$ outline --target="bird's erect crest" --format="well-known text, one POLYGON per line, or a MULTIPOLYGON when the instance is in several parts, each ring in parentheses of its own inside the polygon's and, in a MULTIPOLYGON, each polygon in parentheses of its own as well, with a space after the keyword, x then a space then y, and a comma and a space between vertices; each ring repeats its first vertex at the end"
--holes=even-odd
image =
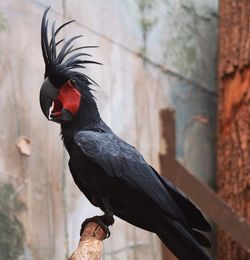
POLYGON ((85 46, 74 48, 73 42, 79 38, 83 35, 78 35, 67 40, 62 39, 58 40, 56 39, 59 32, 66 26, 75 20, 68 21, 56 29, 55 26, 55 20, 51 26, 51 32, 49 29, 49 23, 47 18, 47 14, 50 8, 49 6, 45 11, 43 15, 41 27, 41 44, 42 52, 45 64, 45 78, 49 78, 52 82, 55 81, 63 81, 63 79, 68 79, 73 75, 79 75, 89 81, 89 83, 97 84, 93 80, 86 75, 74 70, 77 69, 85 68, 85 65, 91 63, 98 64, 102 63, 83 59, 83 57, 91 57, 91 55, 87 53, 77 51, 82 50, 89 48, 95 48, 99 46, 85 46), (57 47, 62 44, 61 48, 57 47))

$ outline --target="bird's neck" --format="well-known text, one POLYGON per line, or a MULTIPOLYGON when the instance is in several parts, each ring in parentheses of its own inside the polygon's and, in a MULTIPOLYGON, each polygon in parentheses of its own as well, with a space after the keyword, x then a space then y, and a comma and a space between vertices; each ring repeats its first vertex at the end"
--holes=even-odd
POLYGON ((67 123, 63 124, 61 124, 61 130, 62 138, 65 146, 68 151, 71 149, 71 146, 74 141, 73 139, 76 133, 82 130, 87 129, 92 125, 97 124, 101 121, 101 118, 95 101, 92 97, 91 99, 82 99, 81 104, 78 112, 73 120, 67 123))

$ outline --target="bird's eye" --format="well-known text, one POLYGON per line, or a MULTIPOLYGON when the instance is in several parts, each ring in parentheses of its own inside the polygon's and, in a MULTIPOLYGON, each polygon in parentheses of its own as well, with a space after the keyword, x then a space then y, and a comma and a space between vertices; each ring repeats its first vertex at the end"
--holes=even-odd
POLYGON ((71 79, 70 82, 72 85, 75 85, 76 81, 73 79, 71 79))

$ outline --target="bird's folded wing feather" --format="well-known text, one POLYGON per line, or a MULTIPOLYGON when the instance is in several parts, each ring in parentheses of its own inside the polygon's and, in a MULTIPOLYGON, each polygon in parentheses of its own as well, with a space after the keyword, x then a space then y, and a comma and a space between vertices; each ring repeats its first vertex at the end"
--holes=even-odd
POLYGON ((74 139, 77 144, 85 155, 96 163, 100 165, 106 174, 111 177, 117 178, 125 184, 123 185, 128 185, 132 188, 148 197, 150 199, 160 207, 166 216, 170 217, 179 221, 185 225, 186 221, 177 205, 167 190, 150 167, 145 161, 143 157, 135 148, 128 144, 112 133, 97 132, 91 131, 80 131, 75 135, 74 139))

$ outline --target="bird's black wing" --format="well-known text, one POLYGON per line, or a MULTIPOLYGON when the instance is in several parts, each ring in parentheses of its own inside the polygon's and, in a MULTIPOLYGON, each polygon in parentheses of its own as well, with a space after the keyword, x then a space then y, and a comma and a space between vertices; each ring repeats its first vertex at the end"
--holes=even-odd
MULTIPOLYGON (((123 141, 111 132, 81 131, 75 135, 74 139, 76 143, 81 149, 83 154, 103 168, 103 173, 112 178, 117 178, 120 182, 124 184, 124 187, 128 186, 128 192, 132 189, 144 196, 146 200, 151 200, 158 209, 157 214, 163 216, 163 221, 157 221, 153 223, 154 231, 171 251, 180 259, 193 259, 197 260, 210 259, 200 246, 210 247, 210 243, 206 237, 201 233, 191 228, 197 226, 185 216, 193 213, 197 215, 197 211, 194 205, 185 199, 185 197, 165 180, 158 175, 145 161, 140 153, 133 147, 123 141), (182 206, 187 207, 183 212, 182 206)), ((201 213, 198 217, 199 222, 198 226, 203 225, 201 230, 209 229, 205 224, 204 227, 201 213)), ((192 217, 197 218, 197 216, 192 217)))
POLYGON ((100 165, 106 174, 111 177, 117 178, 125 184, 123 185, 129 185, 131 188, 144 195, 158 205, 165 215, 176 220, 186 226, 187 222, 181 211, 174 200, 171 195, 160 180, 155 174, 151 167, 147 164, 142 156, 135 148, 128 144, 112 133, 97 132, 91 131, 81 131, 75 135, 74 139, 77 144, 85 155, 99 165, 100 165))

